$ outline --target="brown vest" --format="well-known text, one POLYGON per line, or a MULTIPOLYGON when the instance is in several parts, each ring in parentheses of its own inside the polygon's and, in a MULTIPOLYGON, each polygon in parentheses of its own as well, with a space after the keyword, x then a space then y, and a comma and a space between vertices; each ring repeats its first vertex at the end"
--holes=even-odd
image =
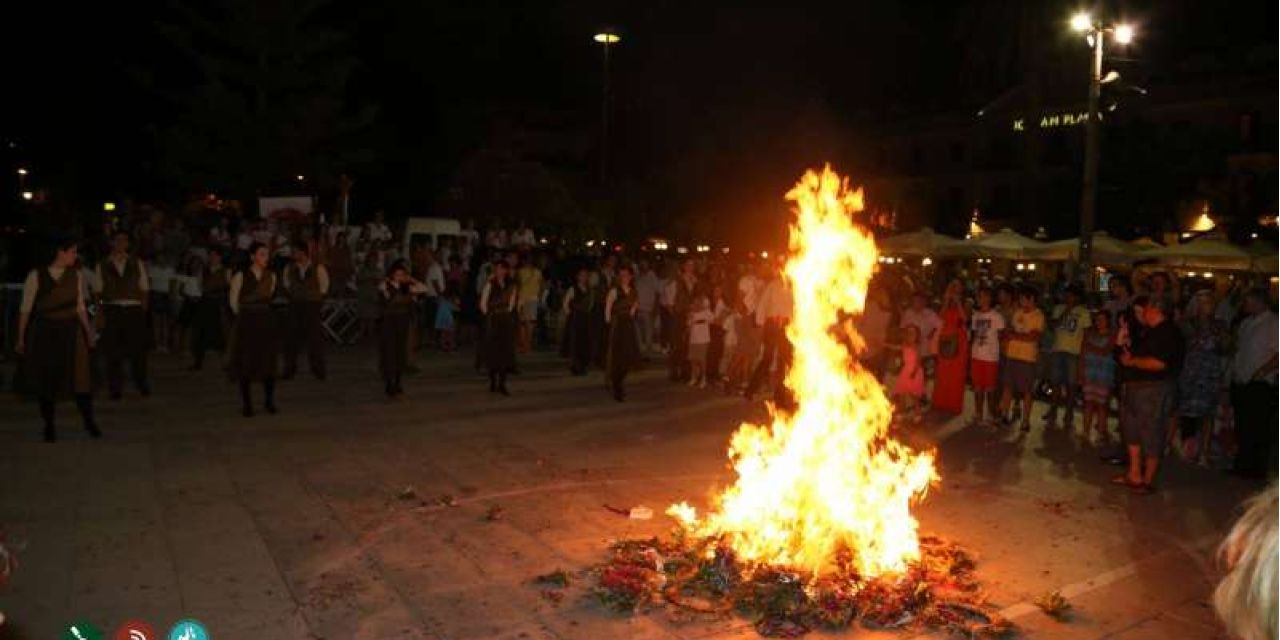
POLYGON ((141 302, 145 301, 145 295, 139 285, 142 266, 137 258, 131 256, 126 259, 123 275, 117 270, 115 265, 109 257, 101 263, 102 285, 102 298, 104 302, 123 301, 128 300, 141 302))
POLYGON ((262 279, 258 279, 251 269, 246 269, 242 274, 242 284, 237 302, 240 309, 251 308, 268 308, 273 296, 272 285, 276 275, 269 271, 264 271, 262 279))
POLYGON ((611 314, 610 321, 623 317, 631 317, 631 308, 638 300, 634 286, 632 286, 630 292, 625 291, 621 286, 616 286, 612 289, 616 292, 614 301, 611 309, 611 314))
POLYGON ((78 270, 70 268, 66 269, 61 278, 55 281, 46 267, 38 270, 38 283, 33 312, 37 317, 49 320, 67 320, 76 318, 80 287, 80 274, 78 270))
POLYGON ((225 297, 228 295, 229 285, 226 267, 219 267, 216 271, 206 268, 204 271, 201 283, 201 290, 202 296, 207 298, 214 297, 225 297))
POLYGON ((324 299, 324 295, 320 288, 320 282, 318 276, 318 263, 312 262, 309 266, 305 278, 301 276, 300 270, 296 264, 288 265, 288 280, 290 285, 288 293, 290 300, 297 301, 319 302, 324 299))

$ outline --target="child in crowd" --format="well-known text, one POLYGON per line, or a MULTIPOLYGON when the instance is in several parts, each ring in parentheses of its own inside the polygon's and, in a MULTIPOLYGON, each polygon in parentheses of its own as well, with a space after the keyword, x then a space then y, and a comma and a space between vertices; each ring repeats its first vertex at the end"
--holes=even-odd
POLYGON ((451 295, 442 295, 437 298, 436 307, 436 315, 434 319, 434 327, 438 332, 440 350, 448 352, 454 351, 456 347, 454 336, 455 328, 455 312, 459 305, 458 299, 451 295))
POLYGON ((689 386, 697 386, 705 388, 706 384, 707 364, 707 354, 711 340, 711 324, 714 318, 708 299, 704 296, 698 296, 695 300, 691 311, 688 317, 689 333, 689 358, 691 365, 691 371, 689 386))
POLYGON ((920 330, 912 323, 902 327, 901 358, 901 366, 892 392, 897 408, 897 414, 911 424, 919 423, 921 417, 921 410, 925 393, 925 381, 924 368, 919 348, 920 340, 920 330))
POLYGON ((973 426, 985 424, 984 416, 985 410, 998 387, 999 362, 1001 351, 1000 332, 1005 329, 1004 319, 1000 312, 993 308, 994 295, 991 289, 983 287, 978 293, 978 309, 971 316, 971 357, 970 372, 975 404, 975 415, 969 424, 973 426))
POLYGON ((1107 427, 1108 407, 1115 380, 1116 363, 1112 348, 1114 338, 1109 313, 1105 310, 1094 312, 1091 328, 1086 332, 1082 346, 1079 370, 1083 372, 1084 418, 1083 435, 1087 438, 1095 438, 1099 446, 1106 445, 1108 438, 1107 427))
POLYGON ((734 347, 729 350, 730 356, 725 378, 725 393, 730 394, 739 394, 746 383, 760 348, 760 331, 753 323, 752 315, 745 301, 739 300, 735 306, 735 310, 728 322, 734 341, 734 347))
POLYGON ((1020 428, 1023 433, 1029 432, 1032 403, 1036 380, 1041 338, 1045 331, 1046 325, 1044 314, 1037 306, 1038 291, 1030 286, 1023 288, 1018 295, 1018 307, 1013 316, 1005 349, 1006 358, 1003 383, 1004 391, 1000 407, 1002 419, 1012 421, 1009 411, 1016 396, 1022 399, 1020 428))

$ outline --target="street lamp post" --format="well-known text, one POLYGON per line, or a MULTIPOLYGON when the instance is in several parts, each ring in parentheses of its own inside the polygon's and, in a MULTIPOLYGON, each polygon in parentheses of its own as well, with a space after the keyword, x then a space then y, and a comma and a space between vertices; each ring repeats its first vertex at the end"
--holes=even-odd
POLYGON ((1081 12, 1072 17, 1070 26, 1073 30, 1086 35, 1087 40, 1092 46, 1087 110, 1088 114, 1085 126, 1085 151, 1080 219, 1079 256, 1080 273, 1086 280, 1091 277, 1092 261, 1092 241, 1096 223, 1101 135, 1099 102, 1102 84, 1104 80, 1102 69, 1105 37, 1109 32, 1118 44, 1125 45, 1132 41, 1134 32, 1132 27, 1123 24, 1105 28, 1087 13, 1081 12))
POLYGON ((600 165, 599 170, 601 184, 606 184, 608 173, 607 169, 608 155, 609 126, 609 104, 610 92, 609 73, 610 47, 620 42, 621 37, 610 29, 593 35, 593 40, 602 45, 603 78, 602 83, 601 118, 600 165))

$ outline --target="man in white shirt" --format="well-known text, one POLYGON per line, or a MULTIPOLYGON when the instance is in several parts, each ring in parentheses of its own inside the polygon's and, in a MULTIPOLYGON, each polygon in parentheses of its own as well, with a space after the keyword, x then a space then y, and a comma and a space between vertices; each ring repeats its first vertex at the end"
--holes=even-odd
POLYGON ((911 306, 902 313, 900 326, 905 327, 910 325, 916 327, 920 338, 918 348, 922 361, 927 360, 935 356, 938 336, 942 323, 940 316, 931 308, 927 306, 927 297, 923 292, 919 291, 913 294, 911 306))
POLYGON ((740 299, 746 308, 748 314, 754 315, 765 282, 764 277, 768 270, 768 264, 761 264, 755 273, 749 269, 738 280, 737 286, 740 299))
POLYGON ((635 279, 635 288, 637 296, 637 310, 635 314, 635 319, 638 339, 642 354, 648 354, 653 348, 653 334, 655 322, 654 312, 661 294, 662 285, 658 277, 651 268, 647 260, 639 260, 638 265, 638 273, 635 279))
POLYGON ((1273 477, 1277 467, 1277 361, 1280 344, 1277 337, 1280 327, 1267 292, 1261 288, 1246 292, 1243 309, 1246 315, 1237 329, 1236 350, 1231 362, 1231 398, 1233 406, 1238 444, 1238 449, 1233 472, 1246 477, 1255 478, 1273 477))
POLYGON ((380 209, 374 212, 374 219, 366 225, 365 234, 368 240, 376 244, 376 246, 381 246, 392 241, 393 235, 389 227, 385 221, 385 212, 380 209))
POLYGON ((770 267, 765 285, 756 308, 755 317, 758 325, 763 327, 762 353, 743 396, 750 400, 773 370, 772 382, 774 401, 779 407, 787 408, 793 405, 783 382, 786 371, 790 365, 792 347, 786 335, 786 328, 791 319, 793 311, 792 293, 785 277, 774 267, 770 267))
POLYGON ((289 300, 288 318, 289 325, 284 333, 284 366, 283 379, 292 379, 296 373, 298 356, 303 346, 307 349, 308 364, 316 380, 326 379, 326 366, 324 350, 325 337, 322 322, 322 311, 324 300, 329 290, 329 277, 324 265, 313 263, 307 245, 299 244, 292 252, 293 263, 284 270, 284 288, 289 300))
POLYGON ((536 242, 536 237, 533 231, 528 228, 522 220, 511 237, 511 243, 514 248, 526 250, 532 248, 536 242))

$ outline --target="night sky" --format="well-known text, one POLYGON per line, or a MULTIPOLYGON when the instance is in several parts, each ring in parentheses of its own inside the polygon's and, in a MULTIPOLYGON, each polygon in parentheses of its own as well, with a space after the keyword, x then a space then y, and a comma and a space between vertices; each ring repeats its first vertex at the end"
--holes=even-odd
MULTIPOLYGON (((860 137, 883 123, 918 114, 974 109, 1019 81, 1024 20, 1036 22, 1047 66, 1083 75, 1084 52, 1063 30, 1065 19, 1077 5, 1065 2, 901 2, 779 3, 758 9, 727 2, 657 2, 435 3, 382 0, 334 0, 318 14, 355 64, 347 89, 349 104, 376 106, 377 120, 359 143, 372 154, 357 174, 359 198, 401 214, 426 212, 443 198, 461 160, 509 127, 546 130, 565 151, 543 160, 584 185, 594 170, 593 147, 600 107, 601 55, 590 34, 611 25, 624 37, 613 56, 615 174, 619 189, 643 189, 655 219, 702 219, 719 225, 731 214, 770 216, 781 209, 780 195, 804 167, 828 160, 853 162, 860 137), (1028 18, 1026 4, 1036 4, 1039 15, 1028 18)), ((187 2, 140 0, 124 3, 22 2, 6 8, 7 95, 0 103, 0 132, 21 145, 9 158, 58 176, 86 198, 102 193, 172 198, 172 188, 157 178, 155 128, 179 117, 181 95, 197 71, 165 41, 162 25, 176 20, 187 2)), ((1147 77, 1173 72, 1197 57, 1276 43, 1276 3, 1166 1, 1113 4, 1113 11, 1140 24, 1141 47, 1133 52, 1147 77)), ((264 0, 258 4, 287 10, 295 1, 264 0)))

